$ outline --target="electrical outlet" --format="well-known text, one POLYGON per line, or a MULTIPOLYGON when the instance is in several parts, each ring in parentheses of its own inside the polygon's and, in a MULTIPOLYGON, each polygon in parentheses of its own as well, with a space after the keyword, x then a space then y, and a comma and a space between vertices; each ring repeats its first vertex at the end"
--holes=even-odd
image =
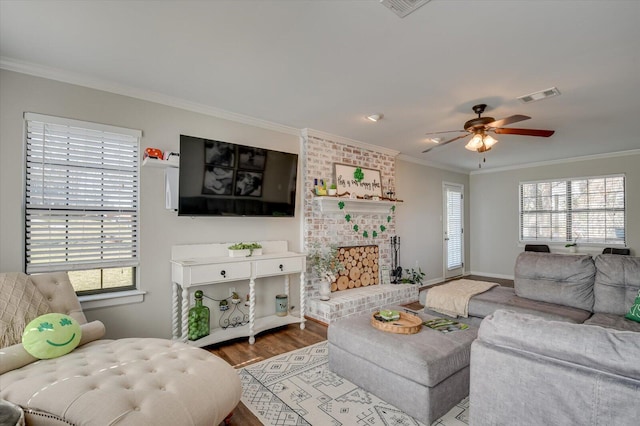
POLYGON ((229 290, 229 297, 231 297, 232 296, 235 291, 236 293, 236 288, 234 287, 230 287, 229 290))

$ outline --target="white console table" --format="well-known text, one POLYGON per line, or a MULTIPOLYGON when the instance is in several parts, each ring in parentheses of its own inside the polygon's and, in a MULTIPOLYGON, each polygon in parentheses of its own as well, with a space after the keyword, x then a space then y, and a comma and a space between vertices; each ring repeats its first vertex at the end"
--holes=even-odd
POLYGON ((249 337, 249 343, 254 344, 256 333, 273 328, 298 322, 303 330, 305 326, 305 282, 306 258, 303 253, 288 252, 287 241, 261 241, 263 255, 237 258, 228 256, 227 247, 234 243, 178 245, 171 248, 171 268, 173 311, 173 338, 200 347, 240 337, 249 337), (232 282, 249 279, 249 324, 243 326, 223 328, 211 328, 210 334, 195 341, 188 341, 188 313, 190 305, 190 292, 192 287, 232 282), (289 275, 300 273, 300 312, 290 312, 285 316, 270 315, 262 318, 255 318, 255 280, 262 277, 284 276, 284 293, 289 295, 289 275))

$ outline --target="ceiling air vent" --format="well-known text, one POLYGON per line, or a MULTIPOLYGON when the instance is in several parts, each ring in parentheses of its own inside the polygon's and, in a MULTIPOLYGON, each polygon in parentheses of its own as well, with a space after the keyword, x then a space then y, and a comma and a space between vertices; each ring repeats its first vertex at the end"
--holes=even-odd
POLYGON ((548 89, 518 97, 518 99, 523 103, 528 103, 544 99, 551 97, 560 95, 559 90, 555 87, 553 87, 548 89))
POLYGON ((402 18, 406 17, 408 15, 431 0, 380 0, 380 4, 381 3, 402 18))

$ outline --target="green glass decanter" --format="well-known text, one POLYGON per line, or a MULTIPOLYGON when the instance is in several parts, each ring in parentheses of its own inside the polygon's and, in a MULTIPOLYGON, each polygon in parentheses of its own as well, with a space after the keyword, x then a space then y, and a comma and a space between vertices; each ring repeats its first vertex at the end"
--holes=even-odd
POLYGON ((188 322, 188 340, 196 340, 208 335, 210 332, 210 311, 208 307, 203 305, 203 293, 200 289, 195 292, 195 306, 189 309, 188 322))

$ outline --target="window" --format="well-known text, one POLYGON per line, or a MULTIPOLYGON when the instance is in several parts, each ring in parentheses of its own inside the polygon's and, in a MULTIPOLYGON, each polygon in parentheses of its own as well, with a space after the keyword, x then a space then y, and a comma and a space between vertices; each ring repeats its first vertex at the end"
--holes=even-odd
POLYGON ((139 169, 138 152, 140 131, 35 114, 26 113, 25 263, 27 273, 67 271, 74 287, 79 294, 135 289, 135 269, 138 264, 138 195, 139 169))
POLYGON ((565 243, 569 242, 625 245, 625 177, 620 175, 520 183, 520 241, 558 242, 565 243))

